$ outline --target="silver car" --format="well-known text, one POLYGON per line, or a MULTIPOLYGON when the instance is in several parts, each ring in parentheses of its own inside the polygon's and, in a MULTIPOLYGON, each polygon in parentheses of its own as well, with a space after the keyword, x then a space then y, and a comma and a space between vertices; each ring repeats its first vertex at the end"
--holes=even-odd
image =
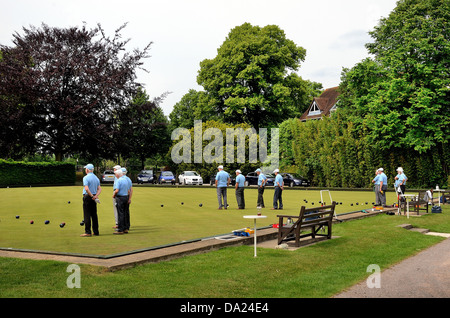
POLYGON ((114 181, 115 175, 113 171, 111 170, 108 170, 104 171, 101 177, 101 181, 102 183, 106 183, 110 182, 113 183, 114 181))

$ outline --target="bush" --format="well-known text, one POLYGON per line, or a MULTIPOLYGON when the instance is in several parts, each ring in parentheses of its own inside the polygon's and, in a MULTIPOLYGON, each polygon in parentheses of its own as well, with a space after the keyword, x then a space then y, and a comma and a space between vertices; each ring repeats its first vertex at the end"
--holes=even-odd
POLYGON ((53 162, 30 162, 6 160, 0 159, 0 186, 40 185, 50 185, 75 184, 75 165, 69 163, 53 162))

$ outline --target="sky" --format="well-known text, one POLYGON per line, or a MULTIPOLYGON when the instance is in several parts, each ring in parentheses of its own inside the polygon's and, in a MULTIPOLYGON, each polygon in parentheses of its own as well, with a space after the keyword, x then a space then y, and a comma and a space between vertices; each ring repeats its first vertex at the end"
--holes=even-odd
POLYGON ((342 68, 351 68, 369 55, 364 45, 372 40, 367 32, 372 31, 382 17, 387 17, 396 6, 397 0, 280 0, 276 1, 260 0, 129 0, 125 1, 107 0, 1 0, 0 21, 0 44, 12 46, 12 35, 17 32, 22 35, 22 27, 39 26, 44 23, 51 27, 65 27, 82 26, 85 22, 88 28, 95 28, 99 22, 108 36, 113 37, 115 30, 126 22, 126 27, 121 33, 123 38, 130 39, 126 50, 142 49, 151 41, 150 58, 145 59, 144 67, 149 72, 139 71, 137 81, 143 84, 151 99, 170 92, 160 105, 167 117, 177 102, 191 89, 202 90, 196 81, 200 62, 205 59, 213 59, 217 54, 217 50, 233 28, 247 22, 262 27, 269 25, 278 25, 285 33, 287 38, 306 49, 306 57, 297 73, 304 79, 321 83, 326 88, 339 86, 342 68))

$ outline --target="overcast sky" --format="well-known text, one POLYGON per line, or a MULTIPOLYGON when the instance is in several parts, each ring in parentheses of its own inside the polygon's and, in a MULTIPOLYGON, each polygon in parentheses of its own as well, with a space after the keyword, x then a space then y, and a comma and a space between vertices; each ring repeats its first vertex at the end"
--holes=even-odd
POLYGON ((123 37, 131 39, 128 45, 128 50, 145 47, 149 42, 153 42, 150 52, 151 57, 145 61, 145 67, 150 73, 138 72, 138 81, 142 83, 151 97, 156 97, 166 92, 171 92, 161 105, 166 116, 172 111, 173 107, 189 89, 201 90, 196 81, 200 62, 206 58, 214 58, 219 48, 232 28, 247 22, 260 26, 275 24, 285 31, 286 37, 306 49, 307 55, 298 72, 302 78, 322 83, 324 88, 339 86, 340 76, 343 67, 350 68, 369 55, 363 44, 371 41, 368 34, 379 21, 380 17, 387 17, 395 7, 397 0, 281 0, 276 1, 260 0, 228 0, 224 1, 204 0, 129 0, 125 1, 111 0, 1 0, 0 21, 0 44, 11 45, 12 34, 17 32, 21 33, 22 27, 38 26, 43 22, 50 26, 62 27, 82 26, 85 21, 89 28, 94 28, 99 22, 111 38, 115 29, 128 21, 127 27, 122 31, 123 37))

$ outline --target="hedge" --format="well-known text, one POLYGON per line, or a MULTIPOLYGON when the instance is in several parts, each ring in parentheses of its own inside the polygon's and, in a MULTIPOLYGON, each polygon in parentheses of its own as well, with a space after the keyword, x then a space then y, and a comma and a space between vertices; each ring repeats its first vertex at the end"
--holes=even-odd
POLYGON ((6 160, 0 159, 0 186, 12 186, 35 185, 71 185, 75 184, 75 165, 70 163, 52 162, 30 162, 6 160))

